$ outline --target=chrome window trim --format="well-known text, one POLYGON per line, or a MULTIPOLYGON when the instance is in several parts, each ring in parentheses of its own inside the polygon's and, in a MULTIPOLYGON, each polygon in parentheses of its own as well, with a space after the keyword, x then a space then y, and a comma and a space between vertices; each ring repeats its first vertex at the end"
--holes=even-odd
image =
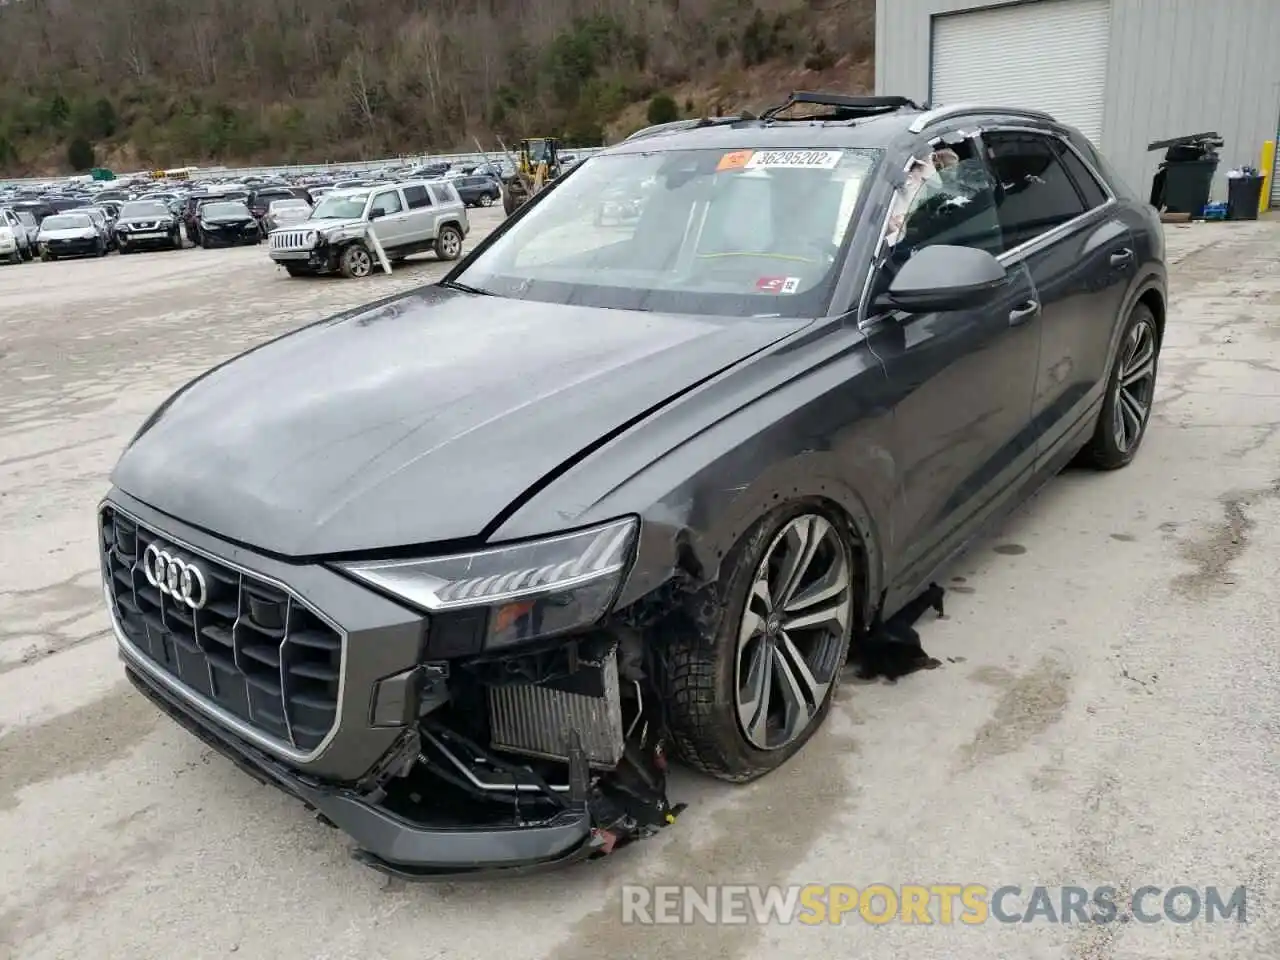
MULTIPOLYGON (((303 598, 292 588, 275 578, 219 557, 180 538, 159 530, 107 498, 98 504, 99 552, 104 541, 103 510, 108 507, 154 535, 219 565, 269 584, 284 592, 290 604, 296 601, 335 630, 341 638, 341 647, 336 708, 332 726, 320 743, 310 751, 302 752, 292 745, 261 731, 190 688, 156 664, 127 637, 119 621, 110 584, 104 576, 103 587, 112 628, 121 651, 130 665, 139 669, 179 698, 240 737, 267 751, 300 764, 311 762, 328 748, 341 726, 344 702, 348 648, 348 633, 329 617, 303 598)), ((289 724, 287 704, 281 703, 287 729, 289 724)))
MULTIPOLYGON (((1107 199, 1103 204, 1087 209, 1079 215, 1019 245, 997 255, 996 260, 1006 266, 1019 261, 1027 255, 1071 233, 1086 220, 1101 210, 1109 210, 1117 206, 1118 200, 1112 187, 1093 165, 1069 139, 1056 131, 1013 123, 999 123, 981 127, 975 134, 981 138, 988 132, 1004 132, 1029 133, 1057 140, 1073 152, 1103 191, 1107 199)), ((868 315, 870 305, 868 300, 875 269, 868 269, 858 307, 858 329, 863 330, 882 314, 868 315)), ((889 218, 892 207, 892 201, 885 212, 872 260, 874 266, 886 241, 889 218)))
POLYGON ((913 134, 922 133, 930 127, 945 120, 969 115, 1014 116, 1040 120, 1053 123, 1057 122, 1053 116, 1043 111, 1026 108, 997 107, 978 103, 959 103, 937 107, 921 114, 909 125, 908 131, 913 134))

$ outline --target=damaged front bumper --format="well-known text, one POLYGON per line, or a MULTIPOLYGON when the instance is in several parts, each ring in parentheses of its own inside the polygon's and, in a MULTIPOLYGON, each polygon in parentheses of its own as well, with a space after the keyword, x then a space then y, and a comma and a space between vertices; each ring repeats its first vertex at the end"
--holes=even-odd
POLYGON ((684 806, 670 806, 666 796, 666 755, 661 741, 631 745, 618 770, 608 777, 593 777, 587 757, 575 733, 564 784, 551 786, 530 768, 512 764, 453 731, 432 724, 405 734, 374 771, 358 784, 331 784, 299 773, 221 727, 211 724, 149 675, 148 667, 121 646, 120 653, 130 682, 165 714, 262 783, 276 786, 300 800, 325 822, 349 835, 357 845, 356 858, 382 872, 412 881, 540 872, 608 854, 673 822, 684 806), (507 812, 487 822, 474 817, 462 824, 455 818, 435 822, 418 812, 414 790, 459 792, 493 808, 504 805, 507 812), (522 813, 521 795, 531 795, 542 811, 533 817, 522 813), (406 786, 409 772, 416 776, 416 786, 406 786), (488 778, 477 777, 475 769, 488 770, 488 778))
POLYGON ((585 777, 581 778, 582 796, 567 796, 564 809, 544 820, 507 826, 468 827, 436 826, 411 821, 380 804, 377 791, 363 793, 350 787, 334 786, 300 776, 261 751, 221 729, 203 723, 181 702, 146 676, 122 650, 128 680, 163 712, 260 782, 274 785, 299 799, 334 826, 350 836, 359 847, 358 858, 379 870, 408 878, 427 878, 552 868, 589 857, 608 846, 608 838, 595 830, 586 792, 585 777))

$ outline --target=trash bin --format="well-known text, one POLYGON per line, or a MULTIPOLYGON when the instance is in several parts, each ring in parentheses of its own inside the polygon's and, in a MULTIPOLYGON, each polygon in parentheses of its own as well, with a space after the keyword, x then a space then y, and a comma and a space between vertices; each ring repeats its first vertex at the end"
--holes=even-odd
POLYGON ((1259 214, 1261 195, 1264 178, 1260 176, 1240 176, 1228 178, 1228 220, 1256 220, 1259 214))
POLYGON ((1166 155, 1153 179, 1150 203, 1158 209, 1172 213, 1185 213, 1198 218, 1208 203, 1213 179, 1219 161, 1217 150, 1224 142, 1215 131, 1149 143, 1147 150, 1166 149, 1166 155))

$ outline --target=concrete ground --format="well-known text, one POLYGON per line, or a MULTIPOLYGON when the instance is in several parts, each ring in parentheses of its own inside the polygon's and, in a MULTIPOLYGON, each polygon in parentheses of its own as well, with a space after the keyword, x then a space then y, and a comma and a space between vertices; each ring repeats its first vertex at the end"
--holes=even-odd
POLYGON ((536 880, 407 887, 351 862, 343 836, 317 823, 294 801, 254 782, 159 715, 124 684, 101 608, 93 514, 115 457, 147 413, 185 379, 242 348, 326 313, 440 275, 430 257, 365 282, 291 280, 276 272, 261 249, 180 252, 0 269, 0 955, 25 958, 434 958, 734 958, 821 956, 965 960, 1275 958, 1280 944, 1276 868, 1280 863, 1280 651, 1280 223, 1169 226, 1173 294, 1155 418, 1138 462, 1112 475, 1067 472, 951 570, 946 618, 921 624, 925 646, 944 665, 889 684, 845 685, 829 724, 794 762, 752 787, 732 788, 680 774, 672 796, 692 805, 671 830, 614 858, 536 880), (802 883, 832 883, 1162 886, 1249 886, 1248 923, 932 926, 649 926, 620 923, 620 884, 802 883))

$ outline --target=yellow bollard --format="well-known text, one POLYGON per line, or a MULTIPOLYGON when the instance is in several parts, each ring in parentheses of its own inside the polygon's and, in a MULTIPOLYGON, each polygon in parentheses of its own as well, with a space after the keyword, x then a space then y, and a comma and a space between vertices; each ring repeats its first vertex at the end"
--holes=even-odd
POLYGON ((1262 189, 1259 208, 1259 213, 1265 213, 1269 210, 1272 190, 1272 181, 1275 165, 1276 143, 1273 139, 1264 142, 1261 153, 1259 169, 1263 177, 1262 189))

